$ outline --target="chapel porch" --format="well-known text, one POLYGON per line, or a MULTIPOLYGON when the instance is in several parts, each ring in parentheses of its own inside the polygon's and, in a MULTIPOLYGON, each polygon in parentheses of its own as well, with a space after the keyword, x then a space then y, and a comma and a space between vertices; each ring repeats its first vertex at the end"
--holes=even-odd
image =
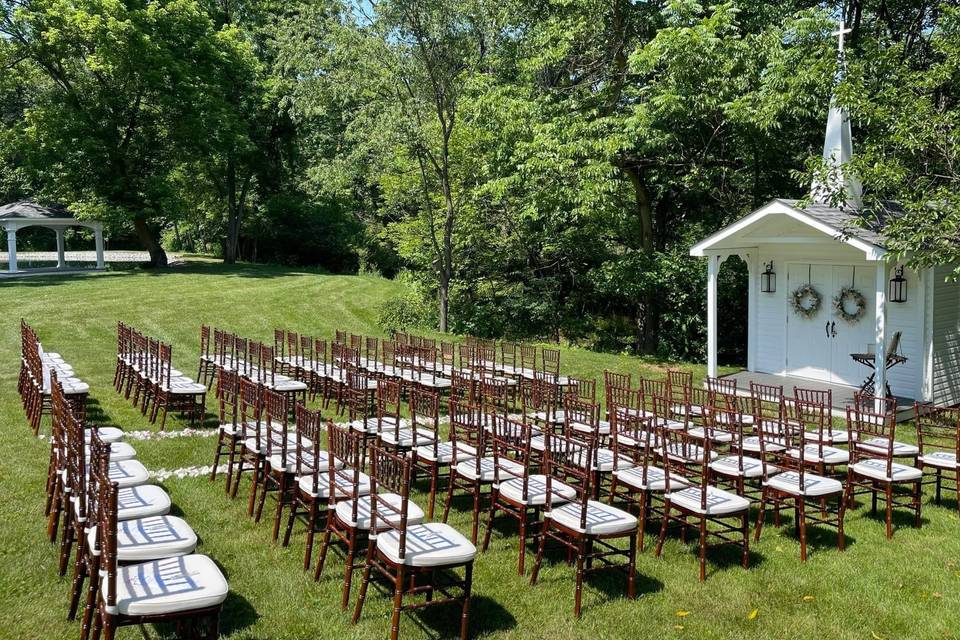
MULTIPOLYGON (((832 392, 833 407, 832 412, 835 417, 845 417, 845 410, 847 406, 852 406, 854 402, 854 395, 859 388, 846 385, 832 384, 810 379, 787 375, 753 372, 744 370, 720 377, 733 379, 737 381, 738 395, 749 396, 749 386, 751 381, 762 384, 773 385, 783 385, 785 396, 792 396, 794 387, 824 391, 828 390, 832 392)), ((912 419, 915 399, 901 396, 896 396, 898 408, 897 419, 900 422, 912 419)))

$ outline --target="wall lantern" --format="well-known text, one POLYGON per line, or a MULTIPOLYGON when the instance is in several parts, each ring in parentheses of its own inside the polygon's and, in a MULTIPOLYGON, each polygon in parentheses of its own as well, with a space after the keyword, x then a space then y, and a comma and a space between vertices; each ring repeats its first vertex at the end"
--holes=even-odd
POLYGON ((765 270, 761 275, 761 292, 766 293, 772 293, 776 292, 776 274, 773 269, 773 261, 766 264, 765 270))
POLYGON ((904 267, 899 266, 895 268, 895 276, 890 280, 889 287, 889 299, 891 302, 902 303, 907 301, 907 280, 903 277, 904 267))

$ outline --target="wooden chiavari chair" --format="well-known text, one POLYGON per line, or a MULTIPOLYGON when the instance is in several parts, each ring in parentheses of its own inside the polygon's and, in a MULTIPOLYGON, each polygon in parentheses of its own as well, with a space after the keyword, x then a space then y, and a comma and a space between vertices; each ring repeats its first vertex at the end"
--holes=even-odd
MULTIPOLYGON (((328 493, 328 516, 314 579, 319 580, 323 571, 328 548, 332 537, 346 545, 344 583, 342 593, 341 606, 345 611, 348 607, 354 570, 365 567, 365 561, 357 562, 357 558, 365 559, 367 546, 371 538, 375 541, 377 532, 384 530, 381 525, 373 532, 371 485, 371 479, 360 471, 363 459, 362 447, 366 446, 356 433, 333 425, 331 429, 331 451, 340 451, 346 465, 342 469, 329 468, 327 486, 337 486, 337 491, 328 493)), ((399 519, 402 501, 401 493, 409 489, 390 483, 398 478, 382 477, 378 489, 382 500, 379 505, 383 518, 399 519), (394 514, 387 514, 387 507, 395 508, 394 514)), ((412 502, 408 502, 408 524, 419 524, 424 518, 423 510, 412 502)))
POLYGON ((702 583, 706 578, 706 551, 712 536, 721 544, 735 544, 742 547, 742 564, 745 569, 749 567, 749 501, 743 497, 711 485, 712 473, 709 463, 714 457, 711 449, 712 439, 697 440, 684 430, 660 428, 658 434, 662 449, 661 458, 665 466, 664 514, 655 554, 660 557, 669 526, 674 522, 685 529, 691 519, 698 521, 699 539, 699 578, 702 583), (688 478, 697 477, 699 481, 685 480, 683 487, 678 489, 673 479, 677 475, 688 478))
POLYGON ((510 341, 501 341, 499 344, 499 362, 498 371, 506 376, 516 376, 518 367, 517 364, 517 344, 510 341))
POLYGON ((608 444, 610 439, 610 424, 602 429, 599 418, 600 408, 598 404, 579 400, 569 394, 564 400, 564 424, 562 432, 565 437, 581 440, 589 444, 590 456, 581 459, 584 469, 591 477, 590 487, 594 493, 590 498, 598 500, 602 490, 608 485, 613 473, 632 467, 632 461, 629 457, 616 458, 612 449, 604 445, 608 444))
POLYGON ((703 389, 698 389, 693 386, 693 372, 667 369, 667 379, 669 392, 672 403, 671 409, 674 417, 691 421, 702 419, 704 405, 709 403, 707 390, 703 389))
POLYGON ((376 437, 380 425, 377 419, 377 394, 380 382, 369 376, 366 372, 356 368, 350 367, 347 371, 347 382, 345 392, 345 401, 350 428, 363 436, 364 450, 371 439, 376 437))
POLYGON ((738 384, 735 378, 712 377, 708 376, 705 380, 705 386, 708 392, 712 394, 718 394, 736 396, 738 392, 738 384))
POLYGON ((876 514, 878 495, 883 490, 886 507, 885 519, 887 540, 893 538, 893 522, 892 513, 895 506, 907 508, 915 512, 914 527, 921 528, 922 485, 923 471, 919 468, 894 462, 894 449, 896 426, 896 413, 878 413, 859 407, 848 407, 846 412, 849 433, 850 462, 848 466, 844 502, 851 507, 858 489, 871 494, 872 512, 876 514), (877 450, 881 441, 885 443, 883 454, 878 455, 877 450))
POLYGON ((914 409, 919 448, 918 462, 920 470, 927 476, 932 475, 935 486, 935 501, 940 505, 943 485, 952 481, 956 493, 958 510, 960 510, 960 409, 939 407, 915 403, 914 409))
POLYGON ((227 470, 225 488, 227 495, 231 492, 234 468, 242 439, 243 431, 239 423, 239 390, 240 380, 236 372, 220 367, 217 372, 217 391, 219 423, 217 443, 214 460, 210 477, 211 481, 215 481, 221 457, 227 455, 227 470))
POLYGON ((604 385, 605 415, 605 419, 612 422, 611 411, 612 404, 611 391, 612 388, 626 389, 632 389, 632 375, 613 372, 608 370, 604 370, 604 385))
MULTIPOLYGON (((542 523, 540 517, 547 501, 545 475, 531 473, 531 425, 497 415, 491 415, 490 419, 492 428, 492 445, 494 468, 492 489, 482 550, 485 552, 489 545, 494 522, 499 512, 519 522, 519 546, 518 575, 525 575, 525 561, 528 527, 533 528, 533 538, 541 534, 542 523)), ((560 504, 562 497, 572 501, 576 496, 576 489, 557 481, 551 486, 558 496, 554 500, 554 504, 560 504)))
MULTIPOLYGON (((436 496, 441 475, 449 476, 450 467, 455 459, 453 440, 441 441, 439 431, 441 398, 438 393, 425 390, 412 389, 409 395, 409 409, 413 439, 418 439, 422 442, 412 446, 415 475, 422 471, 430 477, 427 518, 433 519, 436 496), (423 433, 429 434, 429 439, 423 443, 423 433), (440 474, 445 468, 448 473, 440 474)), ((476 449, 465 443, 460 445, 461 449, 457 452, 462 460, 477 453, 476 449)))
POLYGON ((816 424, 808 425, 808 432, 803 435, 809 441, 821 441, 826 445, 831 446, 847 443, 848 437, 847 429, 841 428, 834 428, 832 421, 832 390, 819 390, 794 387, 794 403, 803 402, 808 408, 817 405, 822 406, 825 419, 816 424))
POLYGON ((267 494, 274 493, 277 501, 272 536, 274 543, 278 540, 282 515, 285 506, 292 504, 295 498, 295 475, 297 471, 296 442, 296 434, 290 430, 289 418, 291 413, 288 403, 289 399, 286 394, 267 388, 264 392, 264 417, 262 424, 265 434, 266 449, 260 498, 255 521, 260 521, 267 494))
POLYGON ((215 362, 212 351, 210 326, 201 324, 200 335, 200 352, 197 377, 197 381, 209 387, 213 383, 217 368, 215 362))
POLYGON ((460 638, 466 640, 469 629, 469 608, 475 547, 452 527, 442 523, 411 524, 410 520, 411 508, 408 494, 411 474, 411 460, 386 448, 374 446, 371 460, 372 489, 370 503, 372 528, 377 531, 375 543, 372 539, 368 546, 362 581, 353 617, 353 624, 359 620, 373 569, 393 586, 394 602, 390 638, 395 640, 399 637, 400 615, 405 608, 419 608, 457 603, 461 605, 460 638), (377 489, 381 486, 401 488, 399 505, 377 489), (427 601, 405 606, 403 602, 404 595, 427 593, 427 601), (462 568, 464 574, 461 579, 454 573, 462 568), (433 598, 434 591, 438 591, 445 597, 433 598))
POLYGON ((304 572, 310 567, 315 537, 321 509, 326 516, 327 499, 320 489, 325 484, 321 481, 331 464, 337 468, 343 467, 343 460, 322 449, 326 425, 319 410, 310 410, 302 403, 297 403, 295 408, 296 432, 297 436, 294 445, 296 455, 294 496, 282 545, 288 547, 295 523, 303 508, 307 530, 303 567, 304 572))
MULTIPOLYGON (((817 470, 817 474, 836 476, 836 468, 848 464, 851 454, 846 450, 826 444, 830 439, 829 434, 837 432, 832 427, 831 408, 820 402, 795 399, 792 418, 804 431, 804 450, 803 457, 805 464, 817 470)), ((789 449, 785 455, 799 459, 799 450, 789 449)), ((849 438, 845 434, 844 441, 849 438)))
POLYGON ((96 604, 91 608, 93 638, 99 638, 101 633, 109 640, 115 637, 116 629, 121 626, 176 621, 180 628, 195 630, 198 637, 216 638, 218 634, 219 617, 222 604, 228 593, 228 584, 216 564, 206 556, 189 552, 161 558, 125 557, 120 541, 125 533, 118 520, 118 486, 105 479, 100 500, 96 544, 99 551, 97 572, 91 575, 102 575, 103 588, 97 590, 96 604), (122 564, 133 560, 137 564, 122 564))
MULTIPOLYGON (((68 620, 75 618, 85 580, 87 584, 82 630, 87 631, 100 584, 102 549, 99 545, 98 530, 104 523, 104 490, 114 490, 113 516, 115 529, 116 560, 123 564, 163 559, 192 553, 197 543, 197 536, 191 527, 181 518, 169 515, 171 503, 168 495, 159 487, 143 484, 146 480, 145 469, 134 478, 119 462, 111 460, 113 446, 94 435, 91 439, 88 465, 83 446, 77 448, 72 471, 75 476, 71 482, 77 489, 74 498, 76 554, 74 564, 68 620)), ((82 426, 70 416, 75 442, 82 443, 82 426)))
POLYGON ((532 379, 535 371, 538 369, 537 364, 536 351, 536 347, 533 345, 519 344, 520 367, 516 374, 527 379, 532 379))
POLYGON ((424 446, 432 446, 438 438, 439 408, 439 396, 424 389, 413 388, 409 391, 408 404, 411 417, 411 422, 409 426, 403 426, 399 420, 395 422, 393 426, 383 425, 385 427, 379 434, 379 439, 384 447, 407 454, 412 451, 424 446))
POLYGON ((455 355, 456 355, 454 343, 441 341, 440 343, 439 356, 440 356, 438 373, 445 377, 450 377, 456 368, 455 355))
POLYGON ((836 527, 838 531, 838 549, 843 550, 845 546, 843 523, 846 504, 843 498, 843 486, 840 481, 812 473, 804 458, 806 451, 803 428, 784 414, 779 417, 758 415, 757 430, 760 444, 760 459, 763 470, 760 506, 753 540, 759 541, 768 504, 772 504, 776 514, 778 527, 780 512, 785 509, 794 509, 796 529, 799 535, 801 560, 805 561, 807 557, 807 527, 808 519, 814 523, 836 527), (793 456, 785 455, 784 451, 796 451, 799 455, 793 456), (837 498, 836 507, 829 507, 831 498, 837 498))
POLYGON ((150 420, 155 423, 159 412, 161 416, 160 430, 164 430, 168 410, 173 409, 187 416, 192 423, 202 426, 204 419, 207 387, 201 384, 182 377, 173 377, 173 371, 171 367, 172 350, 169 345, 161 343, 158 346, 157 379, 153 387, 154 402, 150 420))
MULTIPOLYGON (((881 407, 880 413, 891 415, 895 423, 898 411, 897 400, 893 397, 879 398, 872 395, 854 392, 854 406, 859 407, 868 412, 876 413, 876 407, 881 407)), ((920 452, 919 446, 894 440, 892 452, 894 459, 909 459, 914 467, 920 452)), ((859 443, 860 451, 866 454, 872 453, 878 456, 885 456, 888 443, 884 437, 880 437, 867 440, 859 443)))
POLYGON ((786 402, 782 385, 770 385, 762 384, 750 381, 749 413, 753 417, 752 424, 754 432, 749 435, 745 434, 742 440, 742 447, 744 451, 755 456, 761 456, 761 447, 759 430, 764 428, 764 423, 770 421, 774 426, 787 419, 790 414, 786 402))
MULTIPOLYGON (((713 401, 707 409, 704 418, 704 436, 714 441, 715 451, 721 447, 728 450, 710 462, 711 470, 718 481, 724 480, 733 485, 737 494, 742 496, 746 495, 748 482, 756 485, 763 476, 764 467, 759 455, 755 457, 746 454, 743 446, 745 423, 736 396, 724 394, 718 392, 713 394, 713 401)), ((688 433, 694 433, 692 428, 688 433)))
POLYGON ((130 363, 131 347, 130 343, 131 339, 130 328, 121 321, 117 322, 117 348, 114 377, 114 388, 119 393, 122 389, 129 373, 130 363))
POLYGON ((334 341, 338 344, 343 345, 341 346, 346 346, 348 341, 348 335, 346 331, 340 330, 335 330, 335 336, 334 341))
POLYGON ((253 516, 257 495, 257 491, 261 481, 260 477, 265 460, 266 450, 265 436, 262 424, 264 409, 264 389, 262 384, 241 376, 239 384, 239 402, 242 445, 230 496, 236 497, 242 475, 245 470, 251 471, 251 488, 248 503, 248 515, 253 516))
MULTIPOLYGON (((591 442, 567 435, 555 435, 548 432, 545 460, 546 496, 543 531, 540 537, 536 559, 531 575, 531 586, 536 584, 547 540, 556 541, 576 558, 576 572, 574 614, 578 619, 581 613, 583 581, 585 574, 602 569, 624 569, 623 565, 614 564, 611 560, 619 556, 625 557, 629 599, 635 599, 635 569, 638 521, 634 516, 618 508, 592 499, 598 493, 592 484, 596 476, 590 471, 595 452, 591 442), (628 550, 624 550, 610 541, 629 538, 628 550), (571 499, 566 491, 571 485, 575 491, 575 497, 571 499), (554 491, 554 482, 561 486, 560 491, 554 491)), ((568 403, 577 401, 568 398, 568 403)))
POLYGON ((457 398, 450 398, 449 405, 450 428, 449 433, 452 456, 448 481, 447 495, 442 518, 442 522, 447 522, 455 491, 464 491, 473 498, 472 515, 471 542, 476 545, 479 525, 480 505, 483 488, 489 486, 494 480, 495 463, 491 453, 488 436, 484 429, 479 409, 467 401, 457 398))

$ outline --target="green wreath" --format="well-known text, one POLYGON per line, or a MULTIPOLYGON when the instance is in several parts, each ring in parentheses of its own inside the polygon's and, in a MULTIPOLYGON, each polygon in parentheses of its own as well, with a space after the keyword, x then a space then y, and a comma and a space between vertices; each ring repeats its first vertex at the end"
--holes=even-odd
POLYGON ((791 293, 789 301, 794 313, 803 318, 810 319, 816 316, 822 305, 822 298, 819 292, 810 284, 803 284, 791 293))
POLYGON ((849 324, 856 324, 862 319, 866 312, 866 300, 864 295, 857 289, 850 287, 843 287, 840 291, 833 299, 834 314, 849 324))

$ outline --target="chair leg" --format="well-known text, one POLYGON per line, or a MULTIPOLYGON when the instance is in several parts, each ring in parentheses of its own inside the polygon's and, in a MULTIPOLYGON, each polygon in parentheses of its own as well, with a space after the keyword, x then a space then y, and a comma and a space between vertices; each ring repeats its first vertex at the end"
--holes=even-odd
POLYGON ((806 561, 807 557, 807 541, 806 528, 805 507, 806 501, 800 496, 795 497, 795 508, 799 516, 799 529, 801 552, 801 561, 806 561))
POLYGON ((655 557, 659 558, 661 555, 663 544, 664 544, 669 522, 670 512, 670 506, 667 502, 664 507, 664 512, 655 552, 655 557))
POLYGON ((77 552, 74 563, 70 597, 70 601, 67 620, 75 620, 78 609, 80 596, 83 591, 83 586, 85 575, 85 561, 82 544, 78 544, 77 552))
POLYGON ((491 489, 491 503, 488 511, 488 515, 483 543, 480 551, 485 553, 488 548, 490 540, 493 525, 493 521, 496 513, 496 489, 491 489))
MULTIPOLYGON (((331 534, 329 521, 323 533, 317 566, 314 575, 314 581, 318 581, 320 578, 324 568, 327 553, 329 546, 331 534)), ((328 513, 328 520, 333 516, 328 513)))
POLYGON ((469 636, 469 612, 472 588, 472 579, 473 563, 469 562, 465 567, 464 587, 463 602, 461 616, 461 631, 460 636, 461 640, 466 640, 469 636))
MULTIPOLYGON (((639 501, 638 528, 639 549, 642 553, 644 549, 645 531, 646 523, 648 515, 650 498, 650 494, 646 490, 640 492, 639 501)), ((611 504, 613 501, 613 493, 611 493, 611 504)))
POLYGON ((283 548, 289 546, 290 541, 296 518, 298 511, 299 501, 297 495, 297 490, 295 486, 292 490, 293 494, 290 505, 290 513, 288 517, 282 544, 283 548))
POLYGON ((705 581, 706 575, 706 539, 707 535, 706 518, 701 516, 699 526, 699 578, 700 582, 705 581))
POLYGON ((345 566, 344 581, 342 593, 341 608, 345 611, 348 609, 355 559, 357 531, 353 530, 349 530, 347 544, 348 546, 345 561, 345 566))
MULTIPOLYGON (((217 471, 221 457, 223 453, 223 449, 224 441, 223 443, 224 433, 221 431, 218 435, 218 440, 213 464, 210 476, 210 481, 212 482, 216 480, 217 471)), ((229 491, 229 475, 228 473, 227 485, 229 491)))
POLYGON ((581 617, 582 595, 582 586, 584 575, 584 558, 585 552, 583 540, 578 541, 577 556, 577 567, 575 589, 575 601, 574 614, 577 619, 581 617))
POLYGON ((277 498, 277 504, 274 522, 272 538, 273 542, 277 541, 279 537, 279 533, 282 514, 286 499, 288 474, 282 468, 281 470, 277 498))
POLYGON ((256 503, 258 489, 260 482, 259 476, 261 471, 262 463, 258 458, 254 463, 253 471, 251 479, 251 484, 250 495, 248 505, 248 516, 253 516, 256 503))
POLYGON ((893 500, 893 488, 892 483, 886 483, 885 489, 886 507, 885 517, 886 523, 886 536, 888 540, 892 539, 893 533, 892 522, 893 500))
POLYGON ((307 521, 308 521, 307 528, 306 546, 305 550, 303 570, 305 571, 309 569, 311 563, 314 540, 317 515, 317 499, 311 500, 307 521))
POLYGON ((530 584, 532 586, 536 585, 538 579, 539 571, 541 567, 544 551, 546 539, 546 531, 544 531, 540 537, 537 548, 537 553, 535 559, 535 563, 532 570, 530 584))
POLYGON ((764 488, 761 493, 761 498, 758 515, 755 527, 754 536, 754 541, 758 542, 760 538, 762 529, 765 519, 765 513, 767 496, 767 492, 764 488))
POLYGON ((432 464, 431 473, 431 478, 430 491, 428 501, 428 520, 433 520, 434 511, 437 487, 439 479, 439 463, 432 464))
POLYGON ((915 518, 915 528, 921 528, 921 515, 922 493, 922 482, 919 481, 915 483, 914 497, 916 513, 915 518))
POLYGON ((404 588, 405 566, 402 564, 397 567, 396 582, 394 592, 393 607, 391 625, 390 640, 397 640, 399 636, 399 628, 402 605, 402 601, 404 588))
POLYGON ((526 508, 522 508, 521 513, 519 533, 519 547, 518 574, 521 576, 525 575, 525 559, 527 530, 527 523, 528 513, 526 508))

